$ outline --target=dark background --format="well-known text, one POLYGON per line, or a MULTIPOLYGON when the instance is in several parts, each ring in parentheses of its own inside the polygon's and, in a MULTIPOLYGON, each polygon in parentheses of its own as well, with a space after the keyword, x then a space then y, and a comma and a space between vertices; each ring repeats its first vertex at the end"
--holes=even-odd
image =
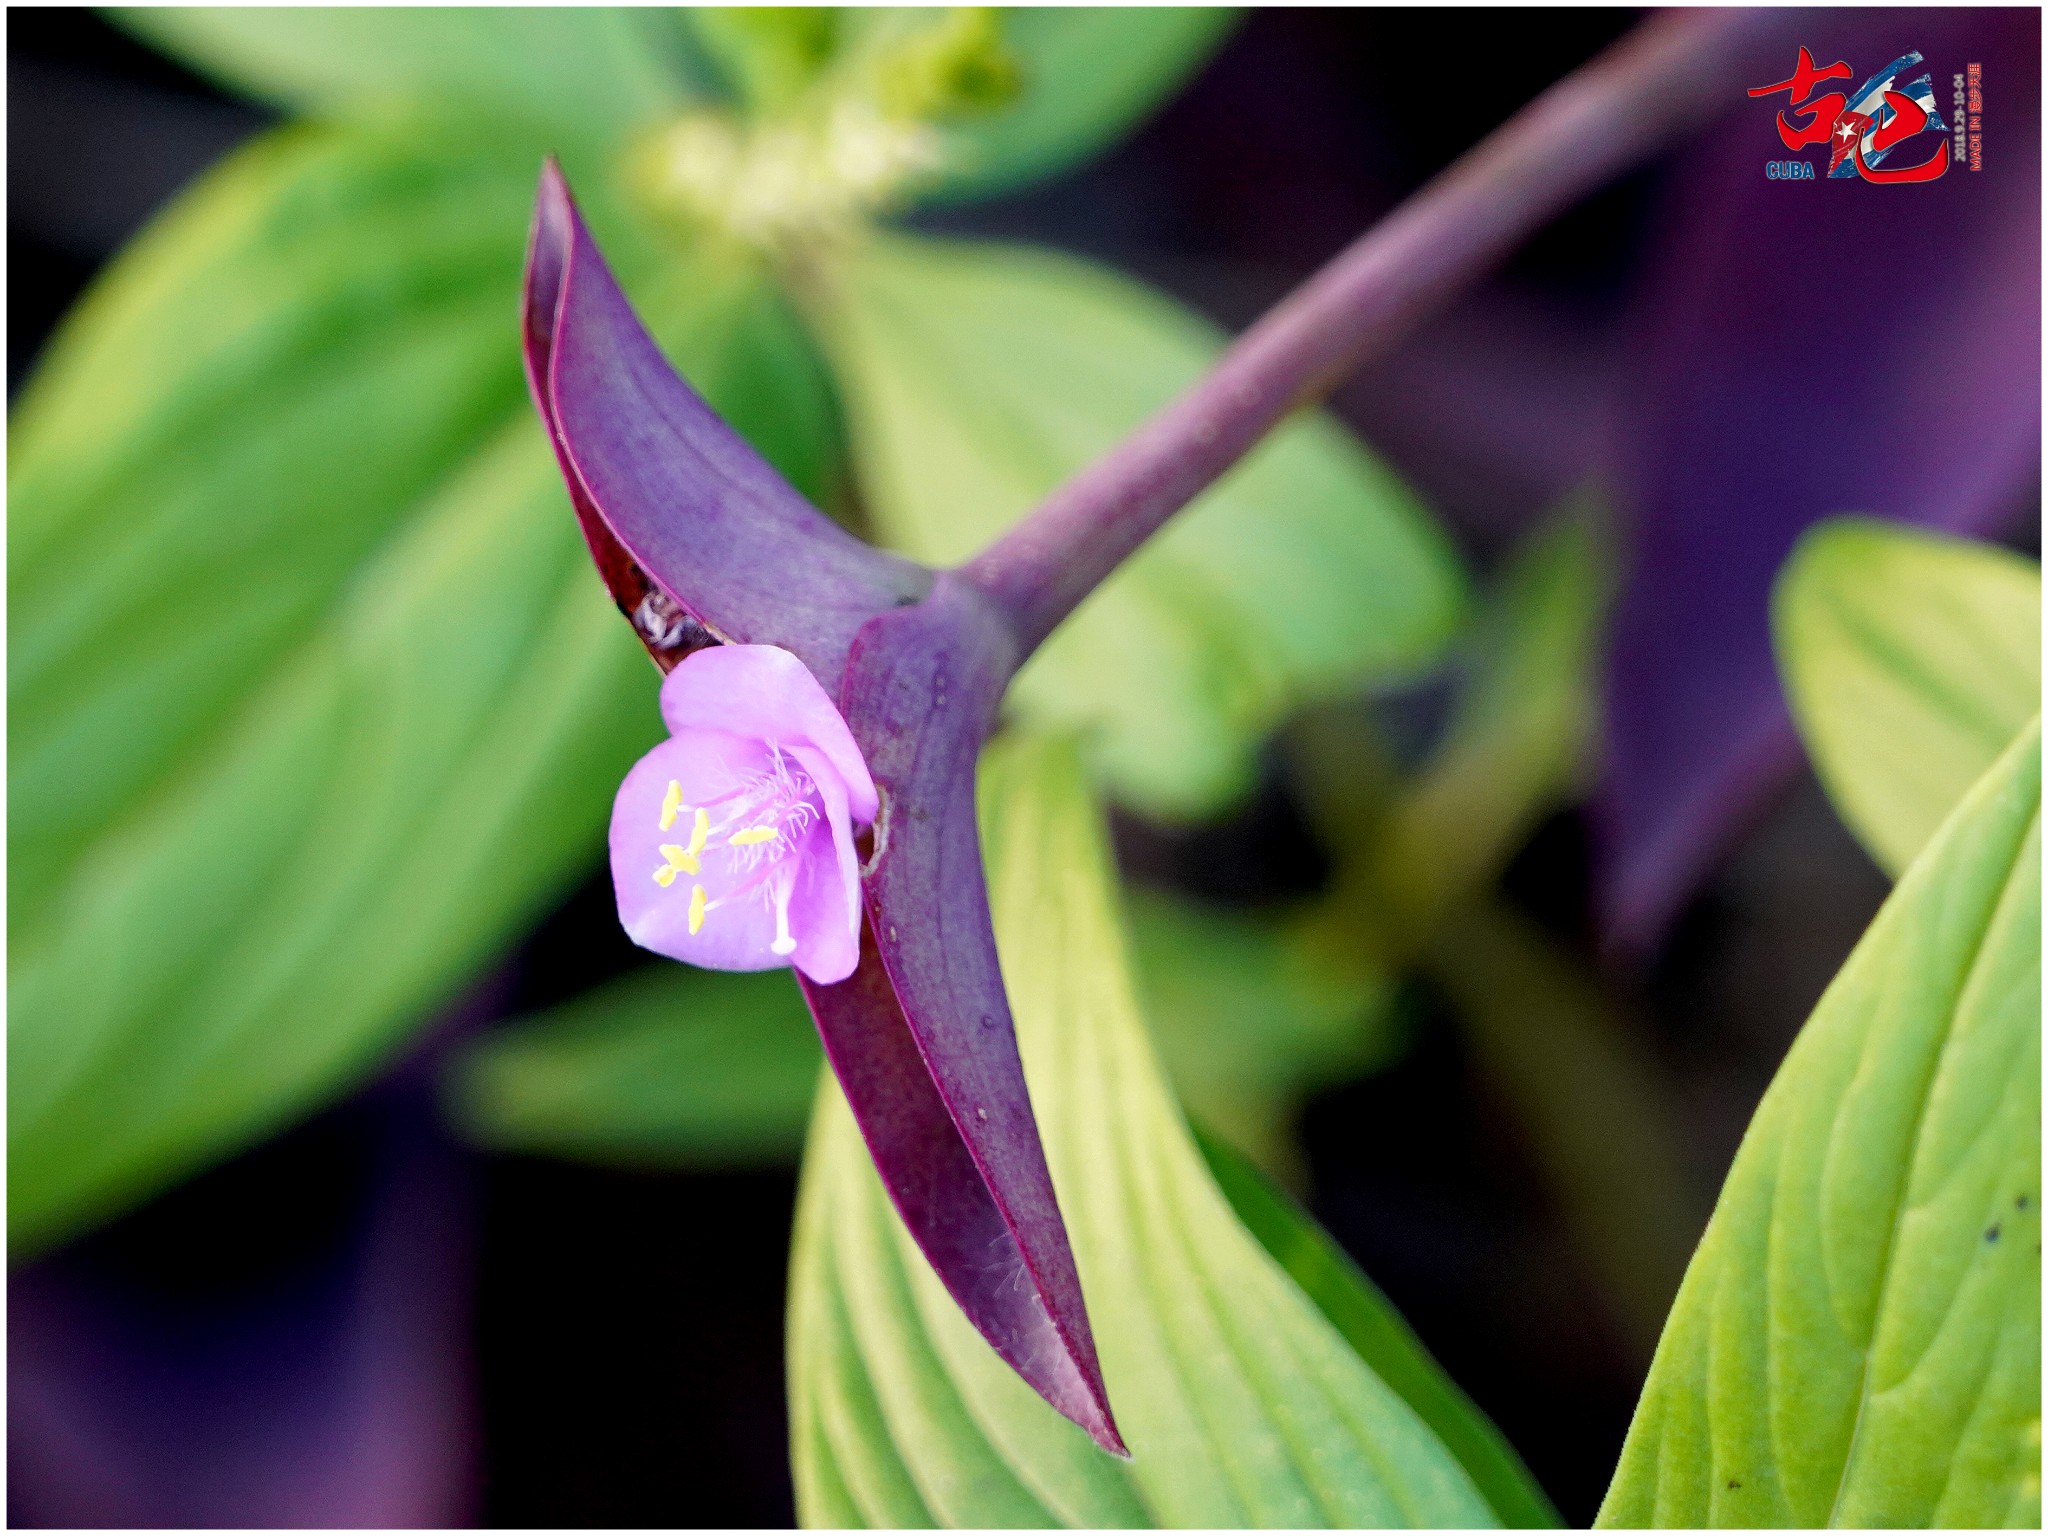
MULTIPOLYGON (((15 1368, 10 1523, 88 1523, 99 1506, 79 1481, 86 1438, 150 1476, 202 1476, 223 1453, 197 1430, 180 1446, 166 1427, 244 1389, 220 1361, 255 1313, 290 1309, 348 1266, 397 1187, 425 1189, 419 1293, 441 1297, 406 1338, 442 1363, 435 1390, 456 1430, 443 1506, 462 1518, 514 1526, 788 1525, 781 1301, 795 1175, 629 1174, 466 1152, 439 1127, 431 1087, 435 1054, 468 1029, 564 997, 635 962, 598 876, 386 1080, 278 1141, 221 1167, 13 1279, 16 1299, 41 1297, 78 1326, 29 1338, 15 1312, 17 1361, 40 1338, 33 1393, 15 1368)), ((1046 241, 1113 261, 1238 326, 1533 94, 1631 26, 1632 12, 1258 12, 1179 100, 1122 149, 1029 196, 923 219, 931 227, 1046 241)), ((1502 1107, 1489 1100, 1434 999, 1418 989, 1404 1002, 1418 1025, 1416 1048, 1389 1071, 1314 1101, 1304 1123, 1317 1213, 1520 1450, 1570 1522, 1589 1521, 1620 1445, 1643 1367, 1617 1339, 1502 1107)), ((1597 454, 1608 362, 1669 169, 1656 166, 1584 204, 1531 242, 1501 277, 1345 389, 1336 407, 1424 488, 1480 568, 1597 454), (1471 400, 1527 401, 1540 390, 1541 411, 1474 413, 1471 400)), ((1702 1212, 1783 1049, 1884 895, 1886 883, 1839 827, 1808 778, 1779 802, 1692 902, 1647 971, 1615 980, 1670 1080, 1702 1212)), ((209 161, 268 122, 81 11, 9 11, 9 384, 16 387, 54 323, 117 246, 209 161)), ((1250 901, 1315 887, 1322 859, 1277 775, 1230 827, 1203 833, 1261 853, 1206 896, 1250 901)), ((1515 901, 1592 964, 1586 828, 1576 812, 1552 819, 1517 860, 1506 882, 1515 901)), ((1194 884, 1186 840, 1130 824, 1118 832, 1128 865, 1194 884)), ((234 1510, 236 1473, 226 1455, 205 1507, 234 1510)))

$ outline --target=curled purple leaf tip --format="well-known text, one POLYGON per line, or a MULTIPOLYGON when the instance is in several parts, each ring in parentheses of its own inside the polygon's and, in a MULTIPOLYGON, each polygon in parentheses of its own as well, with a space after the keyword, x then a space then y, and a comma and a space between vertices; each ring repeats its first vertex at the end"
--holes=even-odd
POLYGON ((524 298, 523 349, 529 388, 548 431, 600 574, 647 648, 665 668, 712 641, 777 644, 797 654, 821 679, 837 679, 854 633, 873 615, 919 599, 930 586, 928 570, 863 543, 822 514, 794 489, 675 372, 633 312, 582 220, 557 165, 543 171, 529 246, 524 298))
POLYGON ((1108 1452, 1128 1455, 1111 1414, 1073 1259, 1030 1104, 996 954, 975 820, 974 764, 1021 656, 1011 627, 972 586, 863 545, 792 490, 672 369, 624 299, 551 162, 542 179, 527 268, 523 338, 528 380, 600 574, 657 663, 669 672, 661 697, 671 736, 634 767, 616 798, 610 844, 621 918, 636 942, 679 959, 732 970, 794 964, 845 1095, 892 1201, 940 1279, 1001 1358, 1108 1452), (863 879, 854 838, 872 823, 874 854, 863 879))

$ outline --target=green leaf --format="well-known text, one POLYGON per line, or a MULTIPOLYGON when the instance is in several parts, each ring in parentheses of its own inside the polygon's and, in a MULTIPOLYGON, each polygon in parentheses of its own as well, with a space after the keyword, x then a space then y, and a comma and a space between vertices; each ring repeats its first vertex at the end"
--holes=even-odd
POLYGON ((212 732, 412 511, 452 464, 484 444, 516 411, 522 386, 507 347, 503 294, 516 291, 531 167, 487 158, 442 159, 410 149, 397 131, 370 136, 287 128, 234 155, 139 238, 71 315, 17 410, 10 435, 10 931, 41 910, 51 888, 110 822, 130 812, 193 740, 212 732))
POLYGON ((1211 1172, 1237 1216, 1378 1375, 1411 1406, 1459 1460, 1503 1522, 1509 1528, 1552 1528, 1561 1523, 1553 1506, 1496 1428, 1443 1372, 1384 1295, 1303 1209, 1231 1148, 1199 1130, 1195 1136, 1211 1172))
MULTIPOLYGON (((1033 725, 1084 730, 1090 759, 1121 797, 1152 814, 1192 816, 1213 810, 1249 785, 1260 739, 1299 703, 1418 670, 1436 655, 1462 615, 1463 577, 1450 547, 1397 479, 1324 416, 1291 422, 1158 536, 1075 613, 1020 676, 1011 696, 1015 713, 1033 725)), ((1221 338, 1172 302, 1100 267, 1043 251, 877 236, 833 269, 825 320, 867 504, 884 539, 934 564, 962 560, 1202 374, 1220 351, 1221 338)))
POLYGON ((546 137, 566 134, 575 146, 600 147, 682 103, 679 83, 663 56, 670 22, 657 10, 606 7, 171 6, 119 8, 111 13, 123 27, 225 86, 290 110, 321 115, 357 116, 403 99, 532 129, 528 154, 566 147, 546 137))
POLYGON ((1772 607, 1779 662, 1795 717, 1821 781, 1844 820, 1885 869, 1895 875, 1908 865, 1963 795, 2041 706, 2041 595, 2039 563, 1988 545, 1872 519, 1840 518, 1820 524, 1800 541, 1780 576, 1772 607))
POLYGON ((880 1187, 843 1100, 829 1082, 822 1092, 807 1154, 792 1267, 791 1402, 799 1507, 805 1522, 856 1525, 1477 1525, 1495 1518, 1462 1466, 1409 1404, 1380 1378, 1230 1212, 1166 1089, 1137 1012, 1103 834, 1072 749, 1023 740, 997 746, 984 758, 981 802, 997 936, 1047 1154, 1075 1249, 1112 1403, 1134 1459, 1109 1458, 1032 1393, 971 1328, 918 1254, 880 1187))
POLYGON ((615 1164, 698 1167, 793 1163, 800 1147, 823 1057, 809 1013, 787 972, 721 974, 664 964, 644 969, 551 1011, 512 1024, 473 1045, 455 1064, 448 1090, 452 1116, 470 1140, 488 1148, 615 1164))
MULTIPOLYGON (((601 853, 605 813, 621 772, 657 735, 654 677, 597 583, 518 373, 516 295, 533 172, 523 150, 494 155, 492 134, 286 128, 230 159, 134 244, 73 316, 13 422, 9 521, 10 1235, 18 1250, 53 1240, 274 1129, 366 1071, 601 853)), ((816 375, 760 362, 800 347, 793 323, 754 275, 676 261, 653 307, 701 388, 746 430, 830 420, 829 409, 793 409, 816 375)), ((647 252, 597 208, 618 253, 644 267, 647 252)))
POLYGON ((991 195, 1059 174, 1119 140, 1183 85, 1218 47, 1239 17, 1234 9, 1207 7, 1015 7, 1003 13, 1003 41, 1022 77, 1022 92, 1014 104, 985 118, 947 126, 948 160, 956 169, 933 189, 940 200, 991 195))
POLYGON ((1809 1019, 1758 1108, 1675 1304, 1599 1521, 1610 1526, 2039 1526, 2040 1511, 2040 740, 2038 718, 1977 783, 1910 868, 1809 1019))
POLYGON ((1391 988, 1385 977, 1361 968, 1327 965, 1321 952, 1304 942, 1295 915, 1214 907, 1138 887, 1128 892, 1132 948, 1147 1017, 1155 1023, 1156 1043, 1178 1097, 1192 1117, 1268 1170, 1285 1176, 1299 1173, 1290 1130, 1301 1100, 1319 1088, 1363 1074, 1384 1062, 1399 1044, 1390 1012, 1391 988))

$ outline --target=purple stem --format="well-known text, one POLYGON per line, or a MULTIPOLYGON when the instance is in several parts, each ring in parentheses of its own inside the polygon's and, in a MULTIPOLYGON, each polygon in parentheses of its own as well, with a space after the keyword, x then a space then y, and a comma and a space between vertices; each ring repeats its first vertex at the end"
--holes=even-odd
POLYGON ((1661 14, 1541 95, 1245 331, 1210 373, 1124 441, 1052 493, 1034 512, 961 568, 1008 615, 1020 643, 1020 661, 1139 545, 1253 447, 1291 411, 1326 394, 1367 356, 1391 345, 1556 214, 1614 176, 1644 161, 1692 126, 1740 102, 1742 72, 1788 24, 1777 12, 1688 10, 1661 14))

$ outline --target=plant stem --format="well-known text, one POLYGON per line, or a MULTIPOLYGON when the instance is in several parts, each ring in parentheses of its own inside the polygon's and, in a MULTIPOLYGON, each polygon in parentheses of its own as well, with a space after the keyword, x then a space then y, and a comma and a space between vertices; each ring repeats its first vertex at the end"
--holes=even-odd
POLYGON ((1160 526, 1235 463, 1296 407, 1321 398, 1364 359, 1384 349, 1478 278, 1551 217, 1737 99, 1739 73, 1787 23, 1775 12, 1687 10, 1661 14, 1552 87, 1336 257, 1239 337, 1210 374, 1061 488, 961 570, 1008 615, 1027 656, 1074 607, 1160 526))

